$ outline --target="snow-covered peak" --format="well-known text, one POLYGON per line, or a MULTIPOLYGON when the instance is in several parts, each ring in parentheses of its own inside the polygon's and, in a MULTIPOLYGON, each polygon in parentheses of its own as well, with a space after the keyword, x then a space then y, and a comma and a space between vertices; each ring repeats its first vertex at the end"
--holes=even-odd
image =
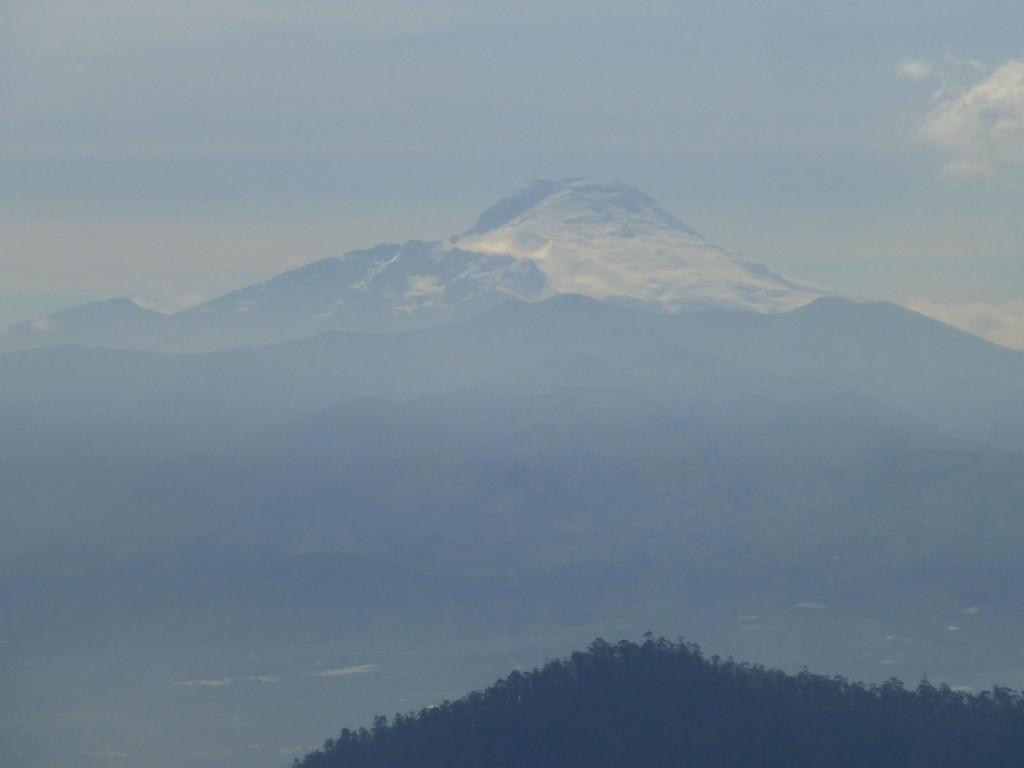
POLYGON ((12 328, 0 334, 0 351, 56 343, 78 343, 194 351, 299 338, 327 330, 382 332, 408 330, 472 317, 510 299, 536 301, 560 294, 576 294, 672 312, 716 308, 777 312, 801 307, 826 293, 785 277, 710 242, 659 205, 650 196, 628 185, 579 178, 539 181, 503 199, 484 212, 468 231, 447 241, 387 243, 299 267, 173 315, 155 314, 127 300, 100 302, 12 328))
POLYGON ((546 278, 551 294, 579 293, 601 299, 631 300, 656 305, 668 311, 713 307, 762 311, 786 311, 803 305, 824 294, 821 290, 775 273, 762 265, 743 258, 709 242, 666 211, 646 194, 627 185, 582 179, 569 179, 554 181, 539 181, 504 199, 484 213, 471 229, 453 241, 458 247, 481 253, 503 253, 534 262, 546 278))
POLYGON ((527 219, 534 222, 542 220, 568 227, 626 224, 634 233, 639 230, 651 231, 665 229, 678 231, 700 239, 700 235, 659 206, 650 196, 640 190, 625 184, 604 182, 583 178, 570 178, 558 180, 540 180, 499 201, 481 215, 475 225, 465 233, 465 237, 481 235, 527 219))

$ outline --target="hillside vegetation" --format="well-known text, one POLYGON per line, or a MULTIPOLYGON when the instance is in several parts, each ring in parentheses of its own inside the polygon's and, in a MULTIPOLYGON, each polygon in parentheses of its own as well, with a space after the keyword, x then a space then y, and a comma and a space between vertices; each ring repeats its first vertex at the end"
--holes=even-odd
POLYGON ((1024 698, 1001 687, 974 696, 924 682, 910 691, 895 679, 873 687, 804 672, 797 675, 703 655, 696 645, 647 638, 642 644, 594 642, 589 649, 527 673, 515 672, 484 691, 410 715, 376 719, 372 729, 345 730, 321 750, 295 762, 295 768, 483 768, 639 768, 645 766, 691 766, 703 768, 865 767, 1018 766, 1024 763, 1024 698))

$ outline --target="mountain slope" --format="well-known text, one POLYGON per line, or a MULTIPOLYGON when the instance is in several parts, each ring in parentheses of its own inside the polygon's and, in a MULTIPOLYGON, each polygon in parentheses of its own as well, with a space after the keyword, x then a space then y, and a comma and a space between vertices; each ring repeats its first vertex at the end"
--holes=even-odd
POLYGON ((441 243, 412 241, 399 245, 383 245, 316 262, 185 311, 172 320, 178 335, 211 335, 218 346, 245 338, 254 343, 312 335, 329 329, 371 332, 388 332, 451 322, 479 313, 509 298, 532 300, 545 294, 545 279, 532 262, 504 254, 477 253, 441 243))
POLYGON ((837 298, 823 298, 792 312, 759 317, 737 313, 705 313, 676 321, 679 342, 689 348, 715 354, 743 365, 823 381, 850 388, 926 418, 947 431, 995 441, 1003 445, 1024 446, 1024 409, 1014 404, 1019 392, 1024 353, 1009 350, 895 304, 883 302, 860 302, 837 298))
POLYGON ((53 344, 101 344, 106 346, 146 348, 157 345, 169 320, 167 316, 144 308, 129 299, 117 298, 87 304, 57 312, 44 319, 16 324, 6 329, 0 329, 0 352, 53 344))

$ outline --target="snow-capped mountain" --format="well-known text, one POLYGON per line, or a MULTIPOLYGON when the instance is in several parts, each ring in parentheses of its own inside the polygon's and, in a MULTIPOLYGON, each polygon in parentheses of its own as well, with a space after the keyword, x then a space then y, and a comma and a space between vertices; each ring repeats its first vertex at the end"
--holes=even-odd
POLYGON ((782 276, 709 242, 633 186, 582 179, 540 180, 489 207, 469 230, 446 241, 385 244, 312 263, 174 315, 160 316, 120 300, 99 303, 14 327, 0 335, 0 349, 68 342, 183 350, 205 350, 307 336, 327 330, 385 332, 424 327, 468 318, 511 298, 532 301, 560 294, 583 294, 597 299, 635 303, 669 313, 710 307, 772 313, 797 308, 824 294, 820 289, 782 276))
POLYGON ((327 330, 381 332, 404 330, 447 322, 478 314, 510 298, 533 300, 545 295, 545 278, 532 261, 498 253, 475 253, 447 243, 412 241, 401 244, 385 244, 316 262, 221 297, 176 315, 173 319, 180 331, 213 334, 220 344, 240 339, 250 342, 304 336, 327 330))
POLYGON ((475 226, 453 242, 465 249, 485 253, 508 254, 534 262, 545 277, 551 294, 578 293, 601 299, 626 299, 647 303, 671 311, 710 307, 768 312, 791 310, 824 295, 822 290, 778 274, 711 243, 663 209, 645 193, 626 185, 602 183, 583 178, 539 182, 499 202, 481 216, 475 226))

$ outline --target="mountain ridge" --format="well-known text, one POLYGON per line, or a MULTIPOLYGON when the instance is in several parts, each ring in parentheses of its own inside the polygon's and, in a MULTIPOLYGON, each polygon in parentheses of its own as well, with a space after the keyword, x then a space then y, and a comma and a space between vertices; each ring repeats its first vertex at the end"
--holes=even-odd
POLYGON ((570 292, 669 313, 714 308, 767 312, 790 310, 827 293, 716 246, 657 204, 649 195, 629 185, 576 178, 538 181, 502 199, 484 211, 464 233, 445 240, 386 243, 318 260, 169 315, 148 311, 127 299, 107 300, 65 310, 42 320, 19 323, 0 332, 0 351, 62 342, 182 351, 201 351, 296 338, 328 330, 394 332, 457 321, 480 313, 510 298, 535 301, 570 292))

